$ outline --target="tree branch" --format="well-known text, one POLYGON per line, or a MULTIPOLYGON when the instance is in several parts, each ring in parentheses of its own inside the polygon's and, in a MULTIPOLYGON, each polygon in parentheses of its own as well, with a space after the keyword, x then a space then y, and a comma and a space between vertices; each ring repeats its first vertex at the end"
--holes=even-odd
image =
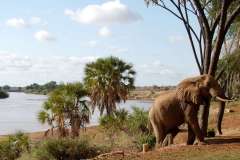
POLYGON ((164 3, 162 1, 163 4, 158 3, 158 1, 154 1, 152 2, 158 6, 162 7, 163 8, 174 15, 176 17, 181 20, 183 19, 178 15, 178 14, 166 7, 164 3))
POLYGON ((186 19, 184 17, 183 13, 181 9, 180 3, 178 0, 178 4, 177 8, 183 20, 184 24, 185 27, 188 34, 189 39, 190 41, 194 56, 196 62, 200 73, 202 73, 202 67, 199 62, 199 58, 198 58, 195 46, 193 40, 191 33, 189 22, 188 13, 186 6, 186 2, 184 2, 184 7, 186 19))
POLYGON ((238 15, 240 15, 240 4, 239 2, 239 6, 234 10, 232 14, 228 19, 226 23, 225 30, 225 32, 226 34, 231 25, 238 15))
POLYGON ((224 42, 224 38, 226 34, 225 26, 227 17, 228 9, 231 2, 228 1, 230 0, 223 0, 221 8, 221 15, 219 25, 219 29, 217 37, 216 42, 211 59, 210 68, 209 66, 208 74, 214 75, 216 71, 217 64, 220 54, 223 42, 224 42))
POLYGON ((219 12, 216 17, 214 23, 213 21, 213 25, 211 27, 211 35, 212 33, 211 37, 213 37, 216 29, 219 23, 221 15, 221 12, 219 12))
POLYGON ((204 12, 204 9, 201 5, 200 1, 198 0, 193 0, 194 3, 196 7, 198 12, 199 12, 199 15, 201 18, 206 30, 206 32, 210 33, 210 27, 206 16, 204 12))

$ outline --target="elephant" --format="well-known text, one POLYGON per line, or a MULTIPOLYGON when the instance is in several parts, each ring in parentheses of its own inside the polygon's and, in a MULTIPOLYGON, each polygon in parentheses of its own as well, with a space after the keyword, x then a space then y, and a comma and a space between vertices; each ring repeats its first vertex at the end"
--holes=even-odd
POLYGON ((185 79, 178 84, 174 90, 166 91, 158 96, 155 100, 149 111, 149 120, 154 133, 156 138, 156 146, 161 147, 167 145, 164 141, 167 135, 171 135, 172 139, 176 136, 179 131, 179 126, 184 123, 188 123, 188 135, 187 144, 191 146, 194 142, 196 137, 199 145, 206 144, 204 140, 204 136, 199 126, 198 119, 198 111, 200 106, 208 103, 210 98, 214 97, 219 100, 225 102, 230 100, 225 96, 223 91, 216 80, 211 75, 205 74, 198 76, 192 77, 185 79))

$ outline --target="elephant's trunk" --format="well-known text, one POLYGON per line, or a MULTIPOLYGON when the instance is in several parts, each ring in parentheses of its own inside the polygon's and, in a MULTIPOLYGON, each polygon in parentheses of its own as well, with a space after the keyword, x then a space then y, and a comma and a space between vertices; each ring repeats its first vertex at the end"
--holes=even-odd
POLYGON ((220 104, 219 113, 218 111, 217 120, 217 129, 219 134, 222 135, 222 130, 220 129, 222 129, 221 125, 222 127, 222 123, 225 107, 225 102, 222 102, 221 100, 220 104))
POLYGON ((217 129, 219 134, 222 135, 222 129, 221 131, 222 126, 222 122, 224 114, 225 107, 225 103, 228 102, 229 102, 233 101, 228 98, 223 94, 223 96, 216 96, 216 99, 220 101, 220 106, 219 111, 217 117, 217 129))
POLYGON ((214 97, 218 100, 220 101, 220 105, 219 110, 217 117, 217 129, 219 134, 222 135, 222 122, 224 114, 225 107, 225 103, 228 102, 233 101, 231 100, 225 96, 226 95, 222 92, 219 93, 221 94, 216 94, 212 97, 214 97))

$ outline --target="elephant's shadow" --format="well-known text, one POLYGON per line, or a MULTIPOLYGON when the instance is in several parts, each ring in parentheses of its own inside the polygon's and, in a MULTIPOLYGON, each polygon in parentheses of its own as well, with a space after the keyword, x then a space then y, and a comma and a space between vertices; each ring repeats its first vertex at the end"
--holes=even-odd
POLYGON ((236 143, 240 143, 240 136, 217 136, 213 138, 210 138, 206 139, 206 142, 210 144, 227 144, 236 143))

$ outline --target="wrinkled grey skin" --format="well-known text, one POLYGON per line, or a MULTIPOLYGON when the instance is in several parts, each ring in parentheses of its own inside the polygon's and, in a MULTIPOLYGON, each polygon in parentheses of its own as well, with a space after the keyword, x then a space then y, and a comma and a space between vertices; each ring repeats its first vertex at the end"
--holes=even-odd
POLYGON ((209 98, 214 97, 221 97, 223 101, 226 98, 222 90, 216 80, 212 76, 208 75, 199 76, 188 78, 184 80, 178 84, 175 90, 167 91, 159 95, 154 102, 149 112, 149 119, 155 135, 156 137, 156 146, 158 147, 166 145, 164 141, 165 137, 169 134, 173 139, 179 131, 178 127, 184 123, 188 123, 188 137, 187 144, 193 144, 196 136, 199 144, 205 144, 203 135, 200 129, 197 116, 198 114, 199 106, 205 104, 209 98))

